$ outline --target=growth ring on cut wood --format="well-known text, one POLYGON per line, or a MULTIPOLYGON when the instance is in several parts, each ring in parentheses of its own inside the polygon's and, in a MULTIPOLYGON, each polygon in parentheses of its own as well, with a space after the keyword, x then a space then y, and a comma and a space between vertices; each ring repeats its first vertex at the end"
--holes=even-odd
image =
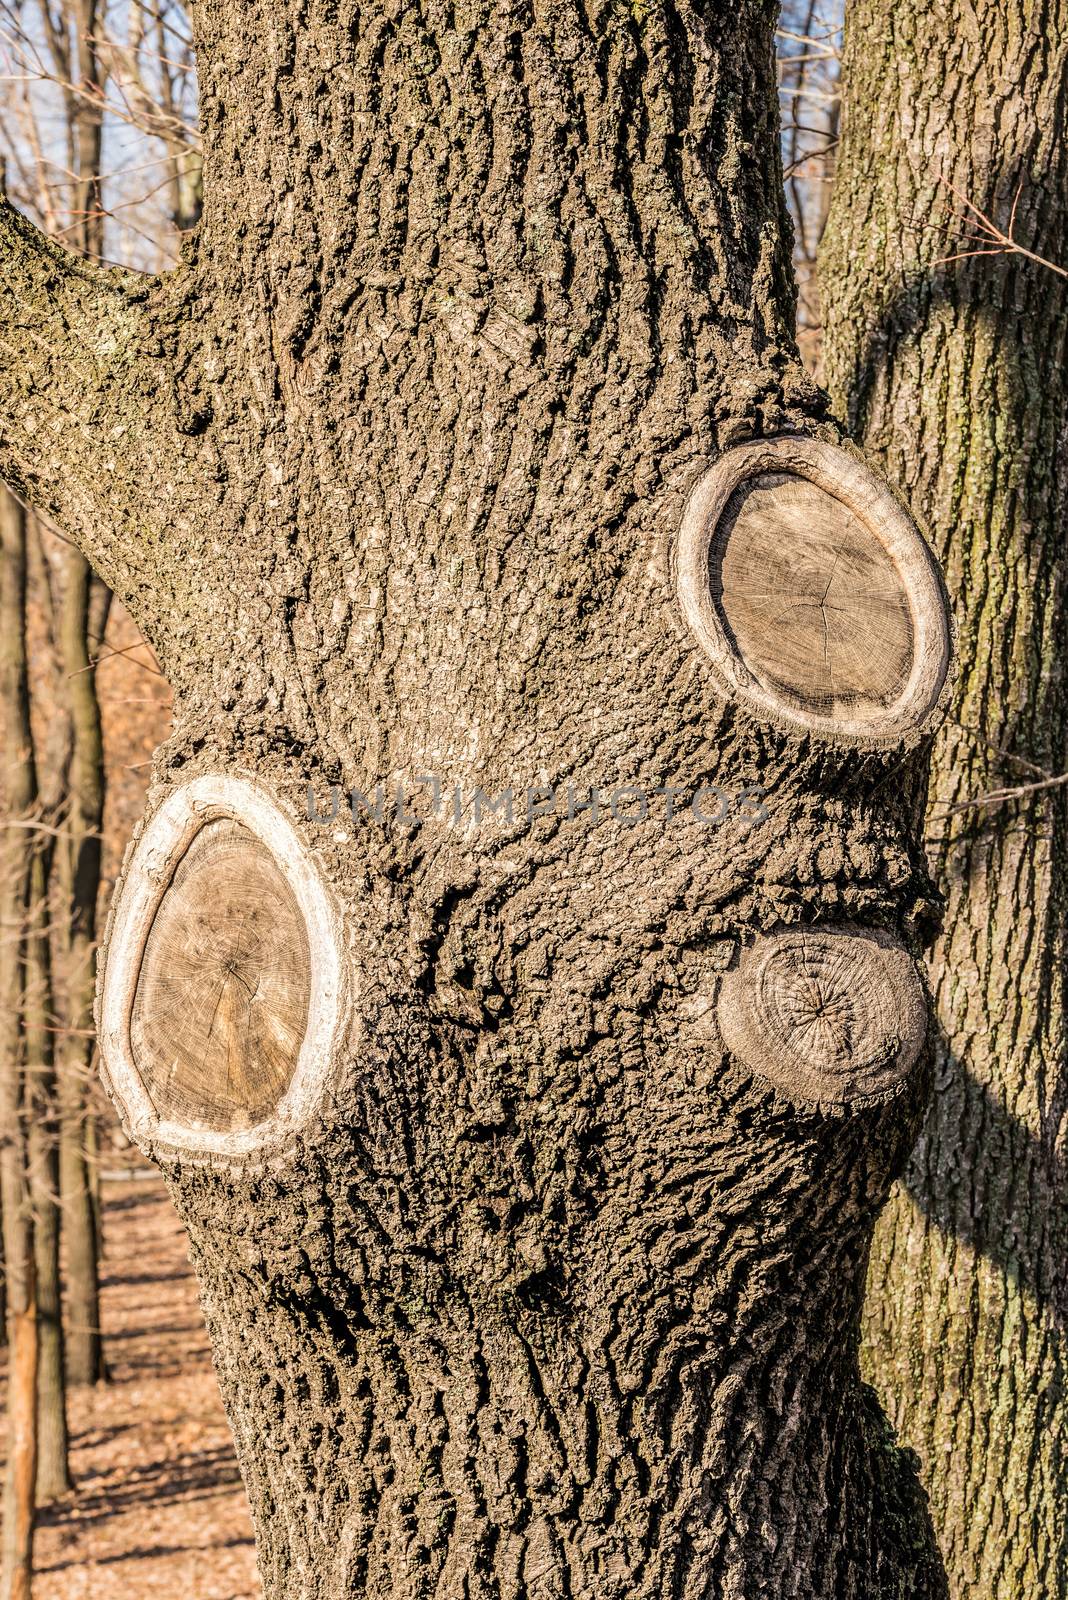
POLYGON ((913 1068, 926 1037, 927 1007, 923 985, 909 953, 886 932, 843 926, 795 928, 757 941, 743 953, 738 968, 724 976, 718 1003, 719 1028, 726 1045, 737 1058, 793 1099, 833 1106, 858 1106, 890 1096, 913 1068))
POLYGON ((698 485, 690 499, 679 536, 676 565, 679 599, 688 624, 710 657, 727 690, 774 720, 831 738, 890 745, 923 726, 939 702, 951 660, 948 612, 939 570, 923 538, 888 488, 846 451, 817 441, 785 436, 736 448, 724 455, 698 485))
POLYGON ((307 1021, 310 985, 310 958, 306 928, 295 896, 267 847, 239 822, 220 817, 200 829, 179 862, 149 929, 130 1022, 133 1053, 147 1091, 162 1118, 224 1131, 262 1121, 273 1112, 293 1077, 307 1021))
POLYGON ((149 822, 129 861, 115 911, 101 991, 101 1039, 106 1073, 138 1140, 235 1155, 277 1139, 309 1116, 326 1067, 338 1015, 341 975, 337 922, 322 884, 294 829, 257 784, 213 774, 196 780, 173 793, 149 822))

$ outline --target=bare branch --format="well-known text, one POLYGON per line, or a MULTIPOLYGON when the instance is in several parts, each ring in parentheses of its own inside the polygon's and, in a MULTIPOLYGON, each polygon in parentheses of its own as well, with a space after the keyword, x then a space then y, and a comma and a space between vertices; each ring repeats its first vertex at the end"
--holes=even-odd
POLYGON ((1003 229, 948 179, 942 177, 940 181, 952 193, 962 208, 956 219, 974 230, 960 241, 966 247, 935 259, 934 265, 941 265, 975 257, 994 255, 1017 255, 1043 267, 1061 277, 1068 278, 1068 269, 1026 248, 1017 241, 1014 234, 1017 211, 1023 187, 1022 181, 1018 187, 1013 201, 1007 228, 1003 229))
POLYGON ((1000 806, 1014 800, 1027 797, 1037 793, 1063 787, 1068 783, 1068 774, 1061 774, 1024 784, 999 788, 932 812, 932 820, 939 820, 971 810, 1000 806))
POLYGON ((0 475, 62 526, 109 584, 126 598, 134 594, 149 635, 158 637, 153 611, 166 539, 152 536, 160 517, 149 492, 166 460, 179 482, 189 474, 173 458, 184 451, 168 357, 169 300, 158 280, 116 269, 104 269, 67 252, 41 233, 4 198, 0 200, 0 475))

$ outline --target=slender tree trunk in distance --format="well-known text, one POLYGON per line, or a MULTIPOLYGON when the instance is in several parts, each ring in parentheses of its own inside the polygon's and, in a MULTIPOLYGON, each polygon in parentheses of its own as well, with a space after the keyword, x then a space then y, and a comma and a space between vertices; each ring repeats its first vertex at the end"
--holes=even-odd
POLYGON ((189 1234, 271 1599, 689 1600, 770 1593, 807 1600, 939 1597, 944 1586, 911 1460, 896 1449, 856 1366, 860 1295, 874 1219, 911 1142, 928 1087, 918 956, 935 910, 914 823, 949 663, 944 595, 929 553, 896 502, 839 439, 794 347, 769 5, 384 7, 205 4, 195 7, 205 130, 204 217, 179 269, 157 282, 72 263, 9 209, 0 209, 0 465, 56 517, 131 608, 177 692, 176 719, 108 926, 98 1007, 106 1078, 133 1134, 162 1164, 189 1234))
POLYGON ((29 1191, 23 1091, 23 988, 22 957, 28 894, 28 865, 32 834, 12 824, 31 822, 33 795, 26 782, 30 759, 25 644, 25 515, 5 487, 0 490, 0 709, 3 762, 3 795, 8 825, 0 836, 0 1199, 2 1210, 8 1344, 7 1452, 2 1543, 0 1547, 0 1600, 28 1600, 32 1580, 37 1468, 37 1382, 38 1348, 33 1211, 29 1191))
MULTIPOLYGON (((177 232, 184 237, 195 227, 201 215, 203 200, 203 175, 200 151, 192 146, 188 140, 177 140, 173 136, 168 139, 170 205, 171 219, 177 232)), ((176 122, 181 121, 181 104, 176 82, 181 70, 173 61, 173 43, 168 33, 167 21, 159 9, 154 16, 155 54, 157 63, 160 105, 165 114, 176 122)))
POLYGON ((1068 770, 1068 644, 1065 633, 1068 489, 1068 284, 1048 268, 1018 256, 974 254, 989 248, 969 201, 1035 253, 1068 267, 1068 168, 1062 130, 1068 83, 1068 11, 1063 4, 885 5, 853 0, 847 16, 846 123, 823 271, 828 381, 852 427, 928 524, 944 563, 960 633, 961 673, 952 716, 937 748, 929 828, 936 871, 949 903, 932 970, 939 1022, 935 1099, 905 1178, 876 1231, 865 1320, 866 1365, 903 1439, 920 1453, 953 1595, 971 1600, 1068 1594, 1068 1522, 1063 1511, 1068 1449, 1068 1209, 1064 1148, 1068 1082, 1065 964, 1068 957, 1068 788, 1042 784, 1068 770), (1023 787, 1030 792, 995 805, 966 804, 993 791, 1023 787))
POLYGON ((60 1224, 59 1096, 54 1063, 48 880, 48 852, 38 836, 30 864, 24 963, 23 1022, 25 1041, 25 1089, 28 1120, 27 1146, 30 1196, 34 1214, 35 1283, 38 1328, 37 1353, 38 1409, 37 1451, 38 1499, 49 1501, 70 1489, 63 1312, 60 1266, 60 1224))
POLYGON ((5 1482, 3 1539, 0 1554, 0 1600, 30 1600, 32 1591, 38 1443, 37 1420, 38 1324, 35 1291, 32 1226, 23 1218, 8 1235, 11 1245, 25 1252, 9 1278, 9 1332, 7 1473, 5 1482))
POLYGON ((0 1184, 0 1348, 7 1348, 7 1293, 5 1260, 3 1242, 3 1199, 2 1184, 0 1184))
POLYGON ((14 1016, 21 1019, 28 1191, 33 1211, 36 1312, 39 1326, 35 1361, 39 1387, 39 1427, 36 1443, 39 1498, 53 1498, 70 1488, 59 1254, 59 1175, 57 1101, 52 1042, 51 961, 49 943, 48 879, 51 841, 42 821, 30 717, 26 654, 27 516, 5 489, 3 499, 6 621, 11 630, 5 766, 5 792, 12 854, 21 851, 21 926, 17 948, 21 953, 21 984, 14 1016))
MULTIPOLYGON (((63 829, 52 854, 52 899, 56 909, 56 991, 61 1000, 63 1024, 56 1063, 59 1131, 58 1178, 66 1270, 64 1305, 67 1376, 73 1383, 94 1383, 105 1375, 99 1311, 98 1219, 87 1152, 91 1139, 92 1000, 96 976, 97 911, 105 789, 100 711, 90 653, 100 649, 111 593, 95 578, 81 550, 67 546, 62 553, 55 634, 69 734, 69 756, 62 784, 63 829), (99 635, 90 641, 91 614, 99 635)), ((99 53, 100 23, 98 0, 64 0, 61 25, 49 33, 54 69, 63 84, 71 171, 73 175, 71 246, 95 260, 104 254, 104 218, 101 170, 103 75, 99 53)))
POLYGON ((96 976, 97 917, 104 808, 104 760, 99 703, 90 652, 99 653, 111 594, 94 576, 80 551, 68 547, 63 553, 58 642, 70 709, 72 739, 67 785, 68 801, 63 837, 57 845, 57 886, 62 897, 59 942, 63 964, 64 1023, 58 1068, 60 1124, 60 1180, 66 1268, 66 1361, 71 1382, 93 1384, 105 1376, 100 1322, 96 1217, 88 1150, 92 1139, 90 1078, 93 1049, 93 998, 96 976))

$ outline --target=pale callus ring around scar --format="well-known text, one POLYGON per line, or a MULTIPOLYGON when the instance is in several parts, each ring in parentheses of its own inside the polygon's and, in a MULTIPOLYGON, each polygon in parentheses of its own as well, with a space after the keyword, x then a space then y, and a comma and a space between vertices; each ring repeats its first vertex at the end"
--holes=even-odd
POLYGON ((147 822, 130 856, 116 900, 101 980, 99 1030, 105 1073, 132 1135, 142 1144, 235 1156, 283 1141, 313 1116, 329 1073, 342 1009, 344 977, 340 918, 309 851, 267 790, 248 779, 209 773, 174 790, 147 822))
POLYGON ((676 549, 676 578, 681 611, 728 693, 775 722, 832 739, 886 746, 924 729, 942 699, 951 657, 951 633, 946 598, 936 561, 913 522, 888 488, 860 461, 843 449, 810 439, 782 436, 729 450, 698 483, 688 502, 676 549))

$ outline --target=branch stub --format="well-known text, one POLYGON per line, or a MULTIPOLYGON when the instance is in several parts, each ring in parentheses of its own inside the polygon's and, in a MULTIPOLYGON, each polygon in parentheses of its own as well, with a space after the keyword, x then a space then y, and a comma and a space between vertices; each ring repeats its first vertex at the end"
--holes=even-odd
POLYGON ((717 1007, 722 1039, 734 1055, 792 1099, 838 1107, 856 1107, 890 1098, 918 1060, 927 1033, 927 1006, 924 988, 911 957, 902 945, 883 931, 843 926, 796 928, 758 940, 743 953, 738 967, 724 978, 717 1007))
POLYGON ((292 826, 260 787, 244 779, 209 774, 173 792, 147 824, 132 850, 116 900, 99 999, 101 1049, 108 1079, 136 1141, 234 1156, 281 1141, 307 1120, 317 1101, 331 1058, 340 1010, 342 971, 339 920, 318 874, 292 826))
POLYGON ((846 450, 810 439, 784 437, 742 446, 725 454, 697 485, 688 503, 675 553, 678 594, 686 621, 710 658, 726 690, 777 723, 848 743, 891 745, 922 729, 940 704, 951 657, 949 615, 942 580, 932 552, 889 488, 846 450))

